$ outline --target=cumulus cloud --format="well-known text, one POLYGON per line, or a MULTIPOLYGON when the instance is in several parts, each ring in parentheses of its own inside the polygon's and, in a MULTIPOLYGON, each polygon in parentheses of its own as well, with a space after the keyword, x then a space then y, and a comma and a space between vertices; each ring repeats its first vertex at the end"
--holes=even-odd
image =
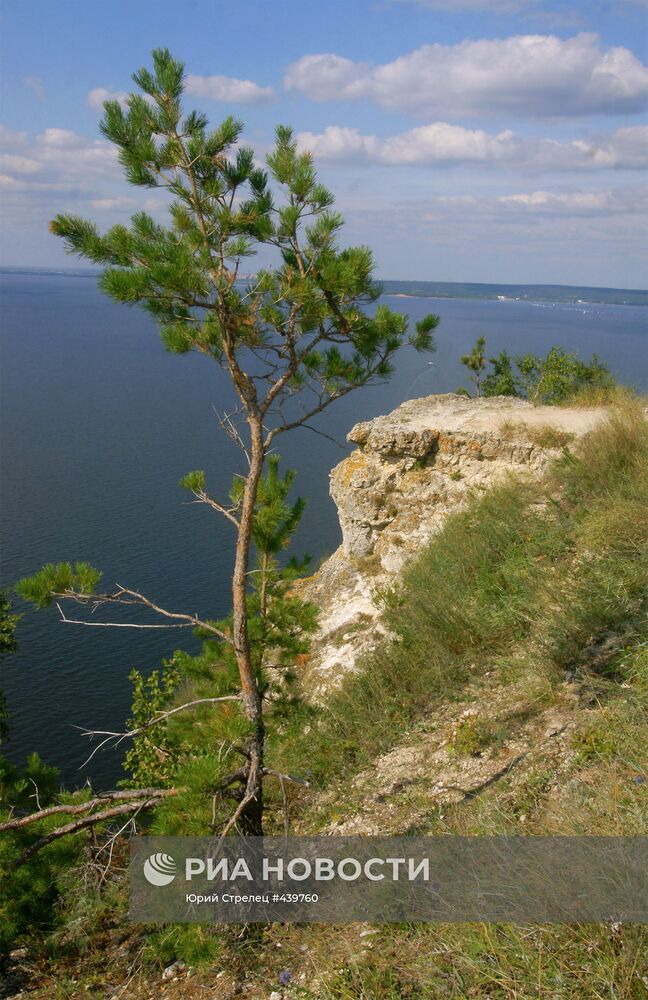
MULTIPOLYGON (((252 81, 223 76, 202 76, 189 74, 186 79, 186 88, 189 93, 215 101, 248 104, 264 103, 274 98, 274 90, 270 87, 262 87, 252 81)), ((120 90, 110 90, 104 87, 96 87, 89 92, 86 99, 88 106, 101 111, 106 100, 117 100, 125 109, 129 94, 120 90)))
POLYGON ((8 172, 12 175, 33 174, 40 170, 41 166, 38 160, 29 157, 14 153, 0 153, 0 168, 8 172))
POLYGON ((586 140, 561 141, 550 139, 522 138, 508 129, 492 135, 481 129, 469 129, 442 121, 415 128, 391 137, 381 138, 371 134, 362 134, 357 128, 329 126, 322 133, 302 132, 296 136, 300 148, 311 152, 321 161, 372 163, 394 166, 436 166, 478 163, 508 164, 512 167, 541 170, 641 169, 648 168, 648 126, 631 126, 618 129, 611 134, 586 140))
POLYGON ((54 128, 47 128, 34 139, 31 155, 39 162, 42 171, 52 177, 63 180, 70 179, 83 179, 90 174, 116 177, 118 161, 116 148, 110 144, 101 140, 92 140, 66 129, 54 128))
POLYGON ((628 206, 618 200, 613 192, 608 191, 592 192, 550 192, 541 190, 528 193, 519 193, 499 197, 498 202, 502 205, 510 205, 521 206, 531 210, 556 211, 562 214, 598 214, 612 210, 628 211, 628 206))
POLYGON ((50 127, 35 135, 12 130, 0 125, 0 186, 4 213, 9 221, 20 227, 31 224, 42 234, 49 219, 57 212, 101 213, 108 224, 140 208, 163 220, 168 209, 169 197, 165 191, 148 192, 136 191, 125 181, 115 147, 106 141, 91 139, 67 129, 50 127))
POLYGON ((407 233, 410 240, 433 235, 449 245, 455 244, 466 251, 467 242, 475 238, 479 245, 495 248, 503 242, 503 233, 512 234, 522 250, 537 256, 538 244, 524 244, 525 237, 534 239, 541 232, 545 232, 547 240, 558 243, 578 237, 586 246, 596 233, 605 239, 612 236, 626 242, 636 237, 643 243, 648 216, 648 186, 636 185, 622 188, 591 191, 581 189, 520 191, 498 195, 474 195, 432 196, 405 204, 382 206, 379 211, 366 208, 348 214, 349 221, 356 224, 361 219, 366 227, 371 219, 387 231, 407 233), (493 232, 498 232, 498 239, 493 239, 493 232))
POLYGON ((638 281, 645 258, 645 234, 648 223, 648 185, 634 185, 596 190, 581 188, 533 189, 515 189, 498 193, 462 193, 417 197, 404 201, 372 203, 370 199, 360 199, 360 204, 345 206, 346 218, 354 240, 366 239, 366 232, 371 230, 379 258, 387 273, 397 273, 408 253, 407 246, 416 248, 409 261, 414 268, 425 258, 430 273, 443 273, 450 262, 461 268, 472 256, 475 266, 526 262, 531 275, 542 261, 542 268, 559 258, 578 275, 578 268, 583 265, 581 281, 596 272, 595 263, 600 262, 601 285, 610 279, 610 262, 614 259, 619 275, 615 280, 620 286, 629 287, 638 281))
POLYGON ((124 208, 131 208, 137 204, 134 199, 127 197, 108 197, 104 198, 93 199, 89 202, 91 207, 100 211, 124 208))
POLYGON ((494 136, 477 129, 473 130, 443 122, 438 122, 385 138, 363 134, 356 128, 335 126, 328 126, 323 133, 301 132, 296 137, 301 149, 311 151, 319 160, 376 162, 387 165, 419 165, 468 162, 486 162, 490 160, 510 159, 514 154, 519 143, 508 129, 494 136))
POLYGON ((4 147, 20 145, 26 142, 28 133, 25 131, 18 132, 9 128, 1 123, 0 125, 0 144, 4 147))
POLYGON ((450 119, 474 115, 515 115, 535 117, 562 117, 635 112, 648 105, 648 69, 625 47, 603 48, 595 34, 581 33, 565 40, 552 35, 520 35, 503 39, 466 41, 450 46, 435 44, 424 46, 389 63, 374 66, 329 53, 304 56, 286 69, 284 86, 319 101, 371 99, 385 107, 422 116, 442 114, 450 119))
POLYGON ((87 191, 87 197, 97 196, 97 187, 104 183, 111 185, 119 181, 120 171, 115 148, 106 142, 87 138, 67 129, 51 127, 34 136, 0 126, 0 142, 3 150, 0 156, 0 168, 5 189, 17 192, 33 193, 47 191, 72 192, 78 197, 87 191))
POLYGON ((585 187, 545 189, 545 185, 519 185, 515 183, 495 192, 478 192, 473 185, 439 197, 415 188, 407 199, 400 184, 378 199, 362 187, 357 193, 349 192, 342 207, 347 221, 347 236, 350 242, 368 242, 374 249, 383 276, 434 278, 444 280, 527 281, 566 282, 640 288, 645 281, 646 256, 645 235, 648 224, 648 187, 635 185, 614 190, 607 183, 593 193, 585 187), (560 197, 560 201, 532 199, 541 188, 560 197), (521 193, 537 203, 529 205, 525 199, 501 200, 521 193), (583 205, 583 194, 596 196, 583 205))
POLYGON ((106 88, 98 87, 91 90, 87 96, 86 103, 92 108, 96 110, 102 110, 105 102, 109 100, 117 100, 122 107, 126 107, 127 93, 123 91, 112 91, 106 88))
POLYGON ((249 104, 265 103, 274 98, 274 90, 270 87, 262 87, 252 81, 217 75, 211 76, 203 76, 188 74, 186 83, 188 92, 214 101, 249 104))

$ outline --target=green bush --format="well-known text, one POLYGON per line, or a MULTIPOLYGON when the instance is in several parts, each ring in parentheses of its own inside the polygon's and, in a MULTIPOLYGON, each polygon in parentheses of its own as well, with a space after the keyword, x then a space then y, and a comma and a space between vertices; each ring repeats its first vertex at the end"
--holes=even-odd
POLYGON ((461 357, 462 363, 467 364, 471 361, 476 365, 475 352, 478 345, 480 349, 479 358, 482 362, 476 383, 477 395, 482 394, 487 397, 503 395, 528 398, 531 402, 555 405, 564 404, 584 393, 596 394, 596 402, 604 402, 612 395, 615 385, 614 379, 606 367, 595 354, 586 362, 573 353, 567 352, 561 346, 553 346, 544 357, 530 352, 513 357, 505 350, 495 357, 489 359, 490 370, 480 373, 487 367, 483 356, 484 340, 480 337, 472 354, 461 357))

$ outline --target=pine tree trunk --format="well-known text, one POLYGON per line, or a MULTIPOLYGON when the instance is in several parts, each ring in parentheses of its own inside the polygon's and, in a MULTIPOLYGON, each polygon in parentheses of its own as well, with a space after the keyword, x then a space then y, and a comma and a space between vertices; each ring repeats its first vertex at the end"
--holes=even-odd
POLYGON ((261 836, 263 832, 263 790, 262 783, 264 760, 264 727, 262 699, 253 665, 249 637, 247 605, 247 578, 254 512, 259 481, 263 470, 264 453, 262 423, 258 416, 250 416, 249 421, 251 436, 251 459, 242 501, 232 586, 233 590, 233 641, 240 676, 243 701, 246 714, 252 725, 252 731, 246 745, 248 757, 248 776, 244 794, 252 797, 240 816, 239 827, 246 836, 261 836))

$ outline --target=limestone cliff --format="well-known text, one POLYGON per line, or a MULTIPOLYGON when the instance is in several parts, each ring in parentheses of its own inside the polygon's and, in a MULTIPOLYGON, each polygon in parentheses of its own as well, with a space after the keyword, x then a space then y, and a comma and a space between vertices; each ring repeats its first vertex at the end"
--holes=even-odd
POLYGON ((576 409, 540 406, 509 397, 470 399, 453 393, 407 401, 389 414, 354 426, 347 439, 359 446, 331 472, 330 491, 338 509, 344 542, 313 577, 301 583, 300 593, 320 608, 320 626, 305 672, 306 688, 317 697, 347 670, 353 669, 359 654, 375 642, 381 630, 376 594, 393 581, 407 560, 441 528, 448 514, 461 508, 471 490, 484 490, 508 473, 539 475, 551 457, 569 442, 587 433, 603 418, 604 408, 576 409))

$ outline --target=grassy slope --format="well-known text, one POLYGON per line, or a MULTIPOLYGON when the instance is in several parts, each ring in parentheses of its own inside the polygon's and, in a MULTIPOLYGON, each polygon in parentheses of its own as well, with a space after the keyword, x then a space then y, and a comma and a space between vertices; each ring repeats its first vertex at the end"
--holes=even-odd
MULTIPOLYGON (((511 482, 475 499, 467 511, 455 516, 408 571, 402 589, 387 600, 386 618, 397 639, 384 644, 334 697, 303 754, 302 766, 314 768, 321 784, 333 782, 333 792, 305 804, 305 829, 314 830, 357 808, 358 787, 348 777, 402 739, 404 730, 416 734, 422 720, 469 691, 481 710, 455 738, 454 753, 470 755, 495 738, 505 738, 489 716, 489 695, 498 684, 512 685, 527 698, 528 714, 560 704, 566 677, 580 688, 570 748, 557 788, 554 759, 534 758, 521 775, 506 777, 474 799, 429 809, 422 823, 420 807, 415 832, 470 834, 496 833, 645 834, 648 779, 648 605, 646 569, 648 560, 648 430, 642 410, 630 400, 617 407, 608 425, 590 436, 576 456, 567 453, 543 484, 511 482)), ((429 927, 380 929, 369 952, 351 931, 323 931, 322 966, 348 965, 344 972, 330 974, 325 990, 311 995, 340 998, 419 997, 642 997, 648 995, 647 936, 642 928, 597 928, 429 927)), ((294 769, 299 744, 285 748, 294 769)), ((390 804, 398 810, 398 794, 390 804)))

